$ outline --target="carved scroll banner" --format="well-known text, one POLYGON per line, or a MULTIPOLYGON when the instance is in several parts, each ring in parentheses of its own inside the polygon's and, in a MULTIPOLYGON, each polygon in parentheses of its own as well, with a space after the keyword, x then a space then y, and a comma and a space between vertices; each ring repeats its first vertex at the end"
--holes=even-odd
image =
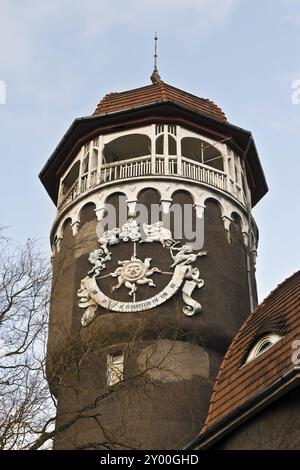
POLYGON ((87 309, 81 320, 82 326, 87 326, 95 318, 98 305, 108 310, 116 312, 138 312, 152 309, 160 305, 172 297, 179 289, 185 279, 182 289, 183 300, 187 304, 183 309, 183 313, 189 317, 201 311, 201 305, 190 297, 196 287, 203 287, 204 281, 199 278, 199 273, 198 269, 194 269, 189 266, 177 266, 174 271, 172 278, 163 290, 154 296, 148 299, 134 302, 125 302, 113 300, 107 296, 100 290, 94 277, 86 277, 81 282, 81 287, 78 292, 79 302, 79 307, 87 309))
POLYGON ((200 278, 200 271, 191 265, 199 258, 207 255, 207 251, 199 252, 194 252, 192 245, 186 244, 173 240, 170 230, 164 227, 162 222, 158 222, 151 225, 143 225, 144 238, 142 235, 141 228, 136 220, 130 219, 121 227, 104 232, 98 240, 100 247, 90 253, 88 259, 93 267, 82 281, 78 293, 78 307, 85 309, 81 322, 85 327, 94 320, 98 306, 114 312, 138 312, 152 309, 160 305, 169 299, 182 287, 182 294, 185 305, 182 310, 186 316, 192 316, 202 310, 202 306, 191 297, 195 287, 202 288, 205 282, 200 278), (160 243, 163 248, 169 251, 171 262, 170 268, 172 272, 163 273, 158 267, 152 265, 152 258, 139 259, 136 255, 136 243, 160 243), (119 301, 112 299, 102 292, 98 286, 97 279, 101 282, 101 276, 105 269, 108 274, 103 276, 117 278, 117 282, 112 288, 112 292, 123 287, 128 289, 127 295, 131 297, 133 302, 119 301), (145 300, 136 301, 136 293, 141 287, 146 285, 152 288, 157 288, 152 277, 155 273, 161 275, 172 275, 171 280, 161 292, 145 300), (118 266, 112 273, 109 269, 109 264, 113 257, 110 247, 121 242, 132 243, 133 251, 130 259, 118 260, 118 266))

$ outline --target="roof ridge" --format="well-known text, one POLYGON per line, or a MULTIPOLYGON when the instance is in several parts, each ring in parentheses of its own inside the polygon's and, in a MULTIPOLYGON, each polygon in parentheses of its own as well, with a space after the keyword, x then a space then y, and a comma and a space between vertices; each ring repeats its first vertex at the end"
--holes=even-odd
POLYGON ((166 83, 161 80, 158 84, 160 89, 162 100, 166 100, 167 99, 165 89, 166 83))
POLYGON ((119 92, 111 92, 105 95, 104 97, 97 106, 94 114, 101 114, 102 110, 108 113, 130 108, 133 106, 133 102, 140 106, 152 103, 163 102, 169 101, 180 104, 187 108, 215 118, 221 121, 227 121, 226 116, 222 109, 211 100, 200 97, 168 84, 161 80, 157 83, 147 85, 130 90, 127 90, 119 92))

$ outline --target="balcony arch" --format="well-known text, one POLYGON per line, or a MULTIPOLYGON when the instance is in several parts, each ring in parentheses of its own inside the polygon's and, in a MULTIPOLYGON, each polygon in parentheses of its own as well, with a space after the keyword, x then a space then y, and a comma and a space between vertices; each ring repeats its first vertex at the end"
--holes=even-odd
POLYGON ((170 135, 168 135, 168 154, 171 156, 176 156, 177 154, 177 143, 175 138, 170 135))
POLYGON ((220 171, 224 171, 224 166, 223 157, 221 153, 217 148, 205 141, 198 138, 192 137, 184 137, 181 141, 182 156, 190 160, 193 160, 201 163, 216 169, 220 171))
POLYGON ((90 156, 89 151, 84 157, 82 163, 82 174, 87 174, 89 170, 89 158, 90 156))
POLYGON ((80 163, 78 160, 71 168, 66 176, 62 182, 62 195, 65 196, 78 181, 79 174, 80 168, 80 163))
POLYGON ((121 136, 111 141, 104 146, 103 155, 105 164, 108 164, 122 160, 125 160, 151 155, 151 139, 147 135, 141 134, 131 134, 129 135, 121 136))
POLYGON ((79 219, 81 223, 84 213, 85 212, 91 209, 95 212, 96 206, 95 202, 91 201, 85 201, 80 207, 78 211, 78 221, 79 219))
POLYGON ((91 152, 90 163, 90 167, 91 171, 96 170, 98 165, 98 159, 99 153, 98 149, 94 148, 93 148, 91 152))
POLYGON ((155 153, 158 155, 163 155, 164 153, 164 135, 162 134, 156 139, 155 144, 155 153))

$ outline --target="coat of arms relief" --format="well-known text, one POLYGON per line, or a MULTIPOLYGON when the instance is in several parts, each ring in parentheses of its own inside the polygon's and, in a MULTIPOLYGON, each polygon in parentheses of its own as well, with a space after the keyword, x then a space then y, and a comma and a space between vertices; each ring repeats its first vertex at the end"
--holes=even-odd
POLYGON ((83 279, 78 293, 79 300, 78 305, 85 310, 81 320, 82 325, 86 326, 94 320, 98 306, 117 312, 136 312, 153 309, 169 299, 181 288, 183 300, 185 304, 182 310, 185 315, 192 316, 202 310, 202 306, 191 297, 194 289, 203 287, 204 281, 200 277, 199 269, 191 265, 199 258, 208 254, 204 251, 194 252, 192 245, 185 244, 181 246, 179 241, 173 240, 171 231, 163 226, 163 222, 158 222, 148 225, 143 223, 141 228, 135 219, 129 219, 121 228, 117 228, 104 232, 98 240, 100 247, 90 253, 88 259, 92 267, 87 276, 83 279), (137 246, 144 243, 158 243, 169 252, 171 261, 168 272, 158 268, 152 258, 141 259, 137 257, 137 246), (109 263, 113 260, 112 247, 123 242, 132 242, 132 255, 129 259, 117 260, 118 267, 109 273, 109 263), (107 296, 101 289, 101 280, 105 277, 110 277, 116 281, 111 290, 111 294, 125 286, 127 293, 128 301, 119 301, 107 296), (157 288, 153 278, 154 274, 161 276, 169 276, 171 279, 162 291, 156 293, 157 288), (150 286, 153 290, 153 296, 145 300, 136 301, 136 295, 143 286, 150 286))

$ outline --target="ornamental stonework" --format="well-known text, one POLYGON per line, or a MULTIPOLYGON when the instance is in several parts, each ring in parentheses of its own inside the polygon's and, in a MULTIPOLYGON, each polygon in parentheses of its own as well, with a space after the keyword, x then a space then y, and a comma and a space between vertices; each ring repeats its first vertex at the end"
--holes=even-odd
POLYGON ((184 306, 181 311, 187 316, 192 316, 201 312, 202 306, 191 297, 195 288, 203 288, 204 282, 200 277, 199 269, 193 266, 197 259, 208 254, 204 251, 194 252, 192 245, 186 244, 174 240, 170 230, 164 227, 162 222, 151 224, 138 224, 135 219, 130 219, 121 227, 106 231, 99 238, 99 248, 91 252, 88 257, 89 262, 92 266, 86 277, 82 279, 80 287, 77 293, 79 307, 85 310, 81 320, 82 327, 86 327, 96 318, 98 305, 112 312, 139 312, 152 309, 165 302, 181 289, 184 306), (114 259, 114 247, 123 243, 130 247, 131 256, 124 259, 114 259), (160 261, 158 255, 156 260, 157 244, 166 251, 169 264, 163 269, 157 266, 160 261), (144 244, 153 244, 153 257, 141 257, 138 253, 144 244), (141 297, 146 286, 151 288, 152 295, 146 298, 141 297), (116 291, 122 291, 122 301, 115 297, 116 291), (115 281, 107 292, 107 283, 109 279, 115 281), (163 284, 163 288, 157 287, 156 280, 163 284), (113 262, 118 266, 113 268, 113 262))

